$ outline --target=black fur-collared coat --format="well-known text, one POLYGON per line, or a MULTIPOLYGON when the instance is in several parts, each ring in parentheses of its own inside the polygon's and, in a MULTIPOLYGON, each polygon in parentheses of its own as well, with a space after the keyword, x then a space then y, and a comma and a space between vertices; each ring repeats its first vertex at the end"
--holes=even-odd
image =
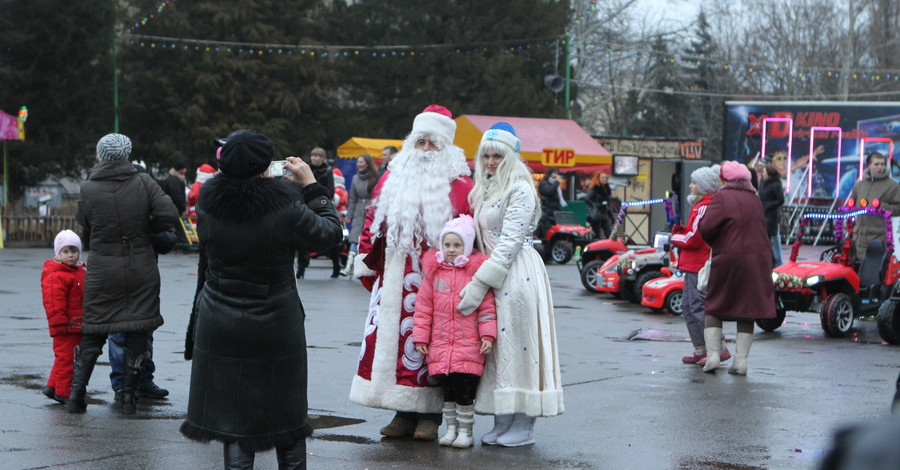
POLYGON ((248 451, 259 451, 277 447, 288 447, 313 433, 307 419, 307 362, 304 324, 305 314, 297 292, 293 269, 293 259, 298 250, 322 251, 338 244, 343 236, 337 214, 323 187, 315 182, 302 189, 286 181, 268 178, 240 180, 220 175, 205 183, 200 193, 197 212, 205 285, 199 297, 187 418, 180 430, 192 440, 235 442, 248 451))

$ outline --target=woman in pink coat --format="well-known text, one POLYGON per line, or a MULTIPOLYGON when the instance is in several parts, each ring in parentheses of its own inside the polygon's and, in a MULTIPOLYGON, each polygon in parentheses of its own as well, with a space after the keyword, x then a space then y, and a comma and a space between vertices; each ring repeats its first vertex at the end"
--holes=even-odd
POLYGON ((423 270, 425 275, 416 299, 414 318, 413 341, 418 352, 426 356, 429 375, 442 377, 444 384, 444 419, 447 424, 447 432, 439 440, 439 445, 466 448, 473 446, 474 403, 476 387, 483 372, 485 357, 492 349, 497 333, 494 297, 490 289, 476 311, 464 315, 457 310, 459 293, 472 279, 476 271, 486 260, 485 256, 473 250, 475 235, 475 222, 469 215, 463 215, 448 222, 440 235, 441 251, 429 251, 423 257, 423 270))

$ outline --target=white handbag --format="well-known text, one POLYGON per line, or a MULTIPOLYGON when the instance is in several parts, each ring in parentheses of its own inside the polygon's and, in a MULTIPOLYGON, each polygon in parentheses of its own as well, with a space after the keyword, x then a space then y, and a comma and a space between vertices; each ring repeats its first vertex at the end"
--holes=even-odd
POLYGON ((709 259, 708 258, 704 265, 698 273, 697 290, 700 292, 706 293, 707 291, 710 271, 711 261, 711 254, 709 259))

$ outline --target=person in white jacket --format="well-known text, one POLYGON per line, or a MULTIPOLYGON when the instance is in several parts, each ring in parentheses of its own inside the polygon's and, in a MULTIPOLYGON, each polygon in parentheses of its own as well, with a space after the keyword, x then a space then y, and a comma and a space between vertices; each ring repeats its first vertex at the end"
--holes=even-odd
POLYGON ((477 307, 489 289, 493 289, 496 302, 498 333, 494 354, 487 357, 484 372, 476 393, 475 412, 494 415, 495 427, 481 438, 483 444, 512 447, 533 444, 533 427, 537 417, 549 417, 563 413, 564 407, 556 338, 551 289, 543 261, 532 245, 532 235, 541 215, 539 201, 530 172, 520 157, 520 142, 512 126, 502 122, 496 124, 484 134, 475 159, 475 185, 469 196, 470 205, 475 212, 480 249, 488 258, 460 293, 459 311, 466 314, 477 307))

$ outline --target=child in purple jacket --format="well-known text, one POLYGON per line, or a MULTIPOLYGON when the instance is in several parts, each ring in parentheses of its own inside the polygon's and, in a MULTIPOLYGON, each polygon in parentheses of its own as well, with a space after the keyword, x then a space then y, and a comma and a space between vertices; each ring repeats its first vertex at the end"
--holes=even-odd
POLYGON ((423 258, 424 278, 417 295, 414 318, 413 341, 418 352, 426 356, 429 373, 444 380, 444 401, 443 410, 447 431, 439 441, 439 445, 466 448, 473 446, 474 402, 478 381, 483 372, 485 355, 491 352, 497 333, 495 305, 490 289, 479 307, 470 315, 461 314, 456 307, 459 302, 459 293, 472 279, 476 271, 486 259, 480 252, 473 252, 475 233, 474 219, 467 215, 463 215, 448 222, 440 235, 441 250, 427 252, 423 258))

